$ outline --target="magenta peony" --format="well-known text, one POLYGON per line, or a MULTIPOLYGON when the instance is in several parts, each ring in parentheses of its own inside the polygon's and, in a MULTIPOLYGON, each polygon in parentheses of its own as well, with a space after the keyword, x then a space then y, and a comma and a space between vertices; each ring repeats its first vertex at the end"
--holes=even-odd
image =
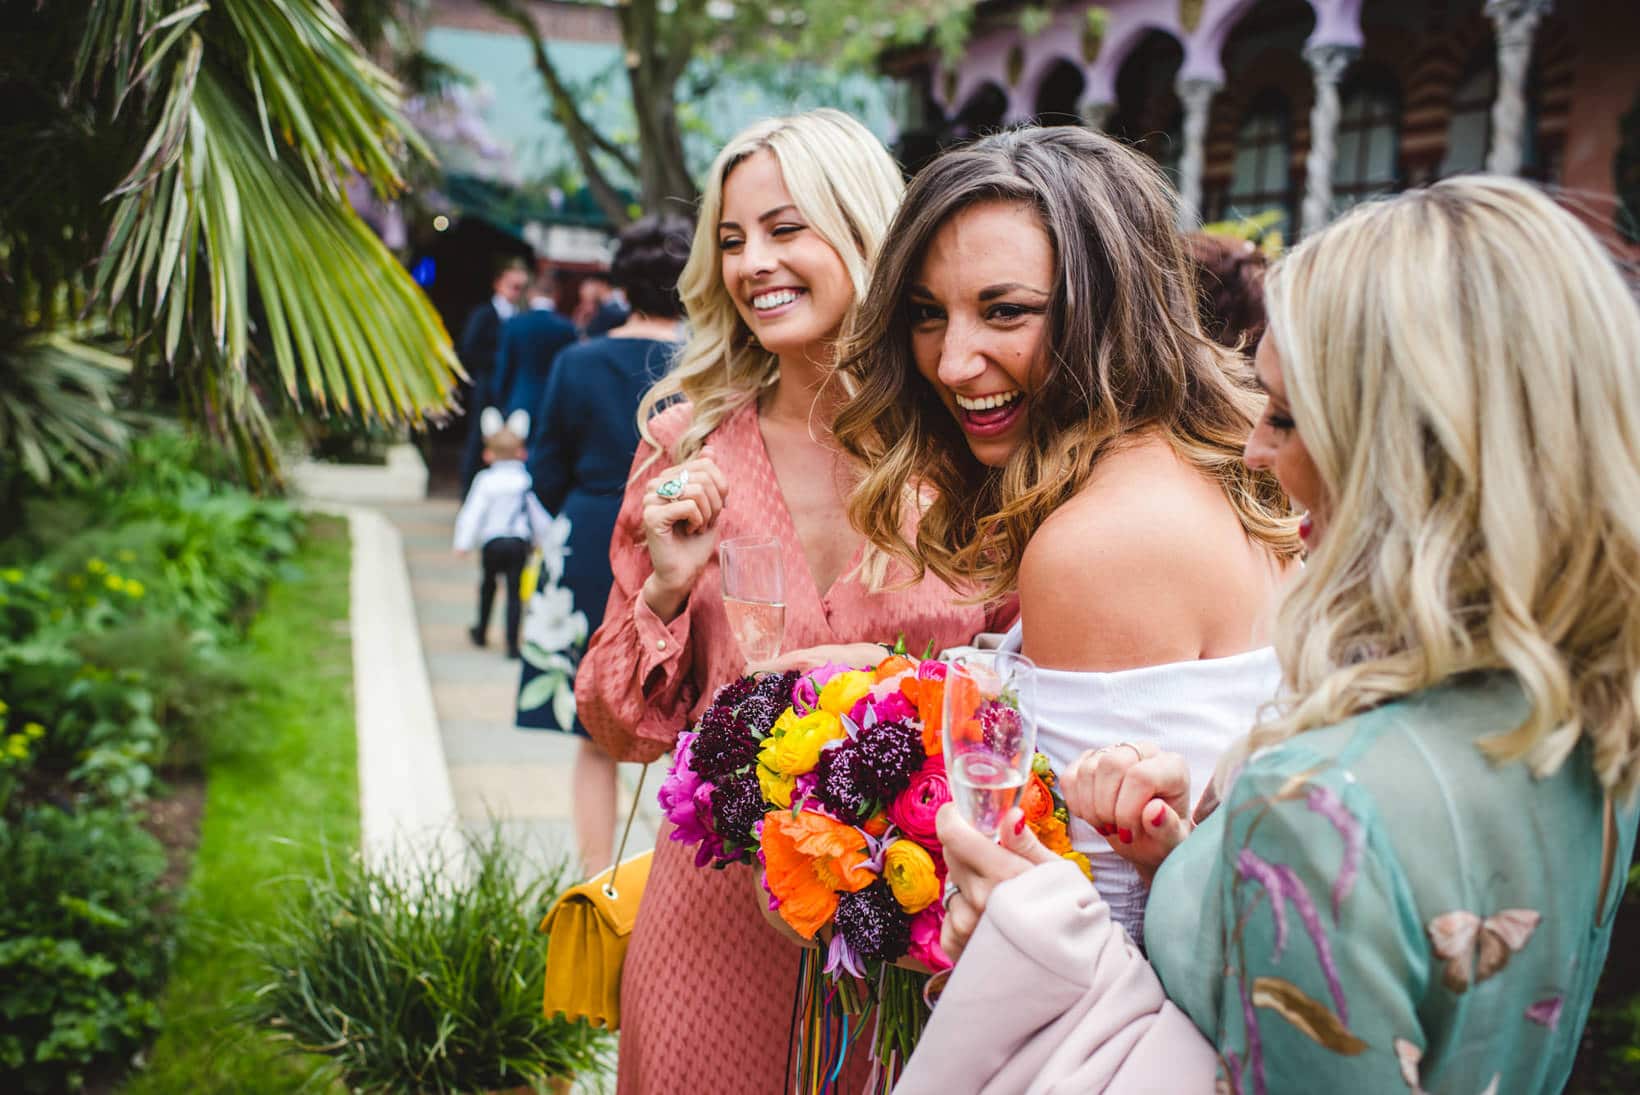
POLYGON ((940 846, 936 833, 935 816, 940 807, 951 798, 943 756, 928 757, 917 773, 912 776, 909 784, 888 806, 889 818, 905 836, 928 849, 937 851, 940 846))

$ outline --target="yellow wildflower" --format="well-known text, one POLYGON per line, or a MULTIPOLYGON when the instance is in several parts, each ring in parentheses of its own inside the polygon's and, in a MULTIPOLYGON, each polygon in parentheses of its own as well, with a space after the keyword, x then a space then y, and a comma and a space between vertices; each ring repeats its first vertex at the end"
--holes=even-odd
POLYGON ((135 579, 127 579, 125 583, 125 591, 127 595, 138 600, 145 595, 145 586, 139 581, 135 579))
POLYGON ((784 808, 790 808, 795 782, 795 776, 778 773, 760 764, 756 768, 761 793, 766 800, 784 808))
POLYGON ((107 570, 107 564, 99 558, 93 558, 87 562, 85 570, 93 574, 104 574, 107 570))
POLYGON ((864 671, 851 671, 841 673, 829 680, 819 693, 820 709, 839 716, 848 714, 853 708, 868 692, 873 682, 872 674, 864 671))
POLYGON ((124 581, 120 576, 113 574, 108 574, 104 579, 104 586, 111 591, 119 592, 123 589, 124 581))
POLYGON ((10 735, 7 740, 6 750, 9 756, 15 759, 25 759, 28 755, 27 740, 20 735, 10 735))
POLYGON ((45 728, 38 722, 31 721, 26 723, 23 729, 24 735, 30 739, 37 739, 44 736, 45 732, 45 728))
POLYGON ((770 734, 760 746, 759 762, 774 771, 789 776, 802 775, 814 769, 824 744, 846 735, 840 721, 833 713, 821 710, 799 718, 793 709, 788 709, 777 720, 770 734))
POLYGON ((7 568, 0 571, 0 577, 6 581, 12 583, 17 583, 23 581, 23 573, 20 569, 14 568, 7 568))
POLYGON ((883 875, 900 906, 909 914, 919 913, 940 897, 941 889, 934 864, 928 852, 912 840, 900 839, 891 844, 885 854, 883 875))

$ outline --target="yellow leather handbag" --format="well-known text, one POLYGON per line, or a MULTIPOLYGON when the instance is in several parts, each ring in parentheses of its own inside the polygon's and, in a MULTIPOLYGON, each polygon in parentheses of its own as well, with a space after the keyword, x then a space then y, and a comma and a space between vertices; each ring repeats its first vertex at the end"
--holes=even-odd
POLYGON ((648 766, 644 766, 613 865, 591 879, 563 892, 541 922, 540 930, 549 934, 544 993, 544 1012, 549 1018, 558 1014, 616 1031, 620 1023, 620 984, 625 955, 651 866, 652 849, 622 860, 637 811, 648 766))

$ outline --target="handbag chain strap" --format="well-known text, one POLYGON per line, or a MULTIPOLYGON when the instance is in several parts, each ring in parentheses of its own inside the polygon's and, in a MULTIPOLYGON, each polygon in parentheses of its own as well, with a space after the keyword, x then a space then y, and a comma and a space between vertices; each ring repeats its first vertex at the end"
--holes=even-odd
POLYGON ((609 878, 602 888, 602 892, 612 900, 618 898, 618 892, 615 885, 618 872, 625 855, 625 850, 637 813, 649 764, 646 763, 641 771, 630 809, 614 859, 609 878))

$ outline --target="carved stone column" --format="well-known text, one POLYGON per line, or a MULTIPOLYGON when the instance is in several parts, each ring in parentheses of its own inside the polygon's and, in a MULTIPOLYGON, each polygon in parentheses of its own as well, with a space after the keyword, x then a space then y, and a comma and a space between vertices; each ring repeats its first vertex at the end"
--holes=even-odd
POLYGON ((1527 115, 1525 90, 1535 32, 1539 22, 1552 6, 1552 0, 1486 0, 1485 11, 1496 27, 1498 87, 1492 114, 1492 142, 1486 165, 1488 172, 1511 175, 1519 174, 1524 157, 1527 115))
POLYGON ((1084 125, 1088 128, 1095 131, 1104 132, 1109 119, 1115 108, 1116 103, 1088 100, 1081 105, 1080 114, 1084 125))
POLYGON ((1307 160, 1306 189, 1301 211, 1302 232, 1307 235, 1322 228, 1331 217, 1332 188, 1331 181, 1336 153, 1336 142, 1340 113, 1339 87, 1345 72, 1359 54, 1359 47, 1351 45, 1317 45, 1306 47, 1303 55, 1313 71, 1315 91, 1309 126, 1310 142, 1307 160))
POLYGON ((1191 231, 1200 226, 1202 199, 1202 182, 1205 159, 1205 140, 1212 100, 1223 84, 1218 81, 1200 78, 1182 78, 1174 85, 1183 105, 1182 147, 1179 165, 1179 188, 1181 199, 1179 226, 1182 231, 1191 231))

